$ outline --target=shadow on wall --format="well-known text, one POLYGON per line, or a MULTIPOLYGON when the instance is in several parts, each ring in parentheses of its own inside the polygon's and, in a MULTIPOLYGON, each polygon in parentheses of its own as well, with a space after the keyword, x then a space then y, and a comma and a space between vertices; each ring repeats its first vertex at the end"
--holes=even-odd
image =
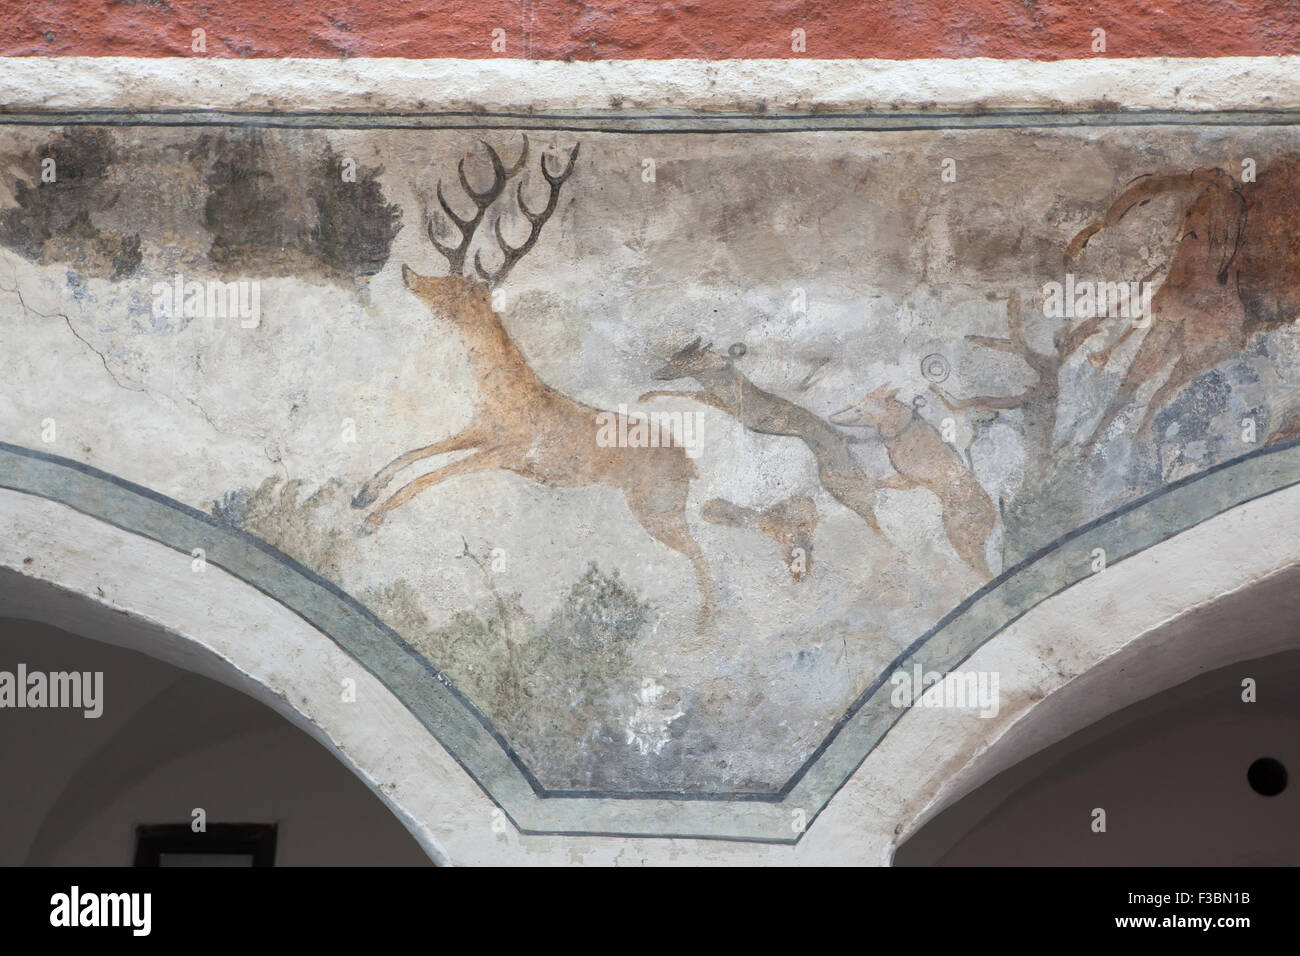
POLYGON ((894 866, 1067 866, 1090 865, 1165 866, 1300 865, 1300 833, 1294 824, 1300 799, 1300 698, 1292 692, 1300 678, 1300 652, 1286 652, 1217 669, 1121 710, 1010 768, 932 819, 895 852, 894 866), (1245 703, 1243 680, 1254 679, 1258 700, 1245 703), (1097 810, 1104 811, 1105 831, 1100 833, 1097 810))
POLYGON ((103 672, 102 715, 88 719, 82 709, 5 709, 5 734, 0 740, 0 804, 6 808, 0 828, 0 865, 130 866, 133 860, 135 827, 144 824, 190 823, 195 807, 204 809, 208 823, 278 823, 276 866, 425 866, 431 862, 407 831, 366 787, 322 746, 261 703, 222 684, 143 655, 28 621, 0 618, 0 671, 15 674, 20 663, 29 672, 103 672))

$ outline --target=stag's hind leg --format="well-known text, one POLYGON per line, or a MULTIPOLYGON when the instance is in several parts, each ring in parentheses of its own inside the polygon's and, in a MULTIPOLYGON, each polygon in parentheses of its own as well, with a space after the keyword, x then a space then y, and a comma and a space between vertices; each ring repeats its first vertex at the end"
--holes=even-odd
POLYGON ((440 483, 456 476, 499 467, 495 455, 489 452, 474 455, 445 466, 411 481, 368 515, 362 527, 362 534, 373 533, 382 523, 387 513, 405 503, 418 494, 440 483))
POLYGON ((1207 372, 1220 363, 1242 352, 1248 341, 1241 327, 1241 317, 1232 310, 1197 311, 1190 313, 1180 325, 1180 333, 1172 353, 1179 355, 1179 360, 1166 379, 1152 397, 1140 424, 1138 434, 1145 432, 1156 415, 1174 400, 1179 392, 1203 373, 1207 372))
POLYGON ((690 533, 685 517, 686 490, 683 486, 677 493, 669 492, 665 494, 662 489, 653 489, 650 496, 634 490, 625 491, 625 496, 630 509, 647 532, 656 540, 683 555, 691 561, 697 580, 701 603, 698 621, 702 629, 710 625, 716 612, 713 596, 713 587, 710 568, 703 551, 690 533))
POLYGON ((1118 417, 1127 408, 1143 385, 1149 382, 1165 368, 1177 352, 1176 346, 1180 338, 1178 325, 1171 320, 1162 323, 1157 321, 1148 329, 1134 358, 1122 378, 1116 394, 1101 419, 1091 433, 1090 444, 1096 444, 1104 440, 1107 432, 1118 417))
POLYGON ((372 504, 397 473, 418 461, 441 454, 466 450, 482 443, 484 436, 477 428, 472 426, 455 435, 430 445, 410 451, 396 458, 369 479, 351 502, 353 508, 365 508, 372 504))
POLYGON ((1202 369, 1198 368, 1196 363, 1185 357, 1179 360, 1165 381, 1153 395, 1141 420, 1136 435, 1141 436, 1147 431, 1153 419, 1176 394, 1186 385, 1193 380, 1202 369))

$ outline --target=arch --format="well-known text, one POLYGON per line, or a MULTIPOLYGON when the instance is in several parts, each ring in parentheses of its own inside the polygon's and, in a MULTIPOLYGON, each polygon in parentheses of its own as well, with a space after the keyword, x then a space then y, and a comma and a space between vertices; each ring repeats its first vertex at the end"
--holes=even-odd
POLYGON ((496 826, 502 809, 387 685, 330 637, 263 591, 210 561, 202 572, 193 571, 191 555, 48 499, 0 487, 0 617, 34 621, 120 647, 132 649, 225 684, 270 707, 320 743, 377 795, 438 865, 543 862, 643 860, 666 863, 690 852, 742 859, 766 846, 683 840, 625 840, 609 836, 530 836, 521 828, 496 826), (356 680, 356 704, 343 701, 340 691, 344 676, 356 680))
MULTIPOLYGON (((269 704, 332 750, 385 801, 438 863, 565 859, 577 854, 669 861, 687 852, 703 860, 888 863, 893 847, 937 811, 1022 754, 1090 716, 1124 706, 1124 681, 1105 683, 1090 673, 1118 655, 1174 641, 1178 621, 1300 564, 1300 486, 1291 485, 1293 446, 1236 462, 1096 523, 1001 579, 913 646, 951 655, 942 669, 993 670, 1001 675, 1002 704, 992 720, 927 707, 890 708, 886 672, 778 800, 686 799, 669 795, 630 799, 538 794, 493 731, 424 663, 382 670, 407 650, 397 636, 374 627, 358 604, 260 542, 160 496, 73 463, 25 454, 0 497, 0 615, 32 619, 137 649, 230 684, 269 704), (1107 536, 1123 559, 1097 575, 1085 571, 1092 533, 1107 536), (1062 587, 1040 576, 1051 558, 1085 567, 1062 587), (15 490, 13 484, 49 466, 45 495, 15 490), (420 693, 453 700, 451 710, 419 712, 420 693), (340 680, 354 677, 361 706, 341 702, 340 680), (206 571, 194 572, 190 548, 206 543, 206 571), (982 619, 991 608, 1010 619, 999 628, 982 619), (976 629, 973 643, 959 639, 968 620, 976 629), (505 832, 492 826, 500 814, 516 825, 505 832), (1055 588, 1037 597, 1030 586, 1055 588)), ((1165 655, 1143 679, 1176 682, 1187 667, 1211 666, 1215 648, 1206 646, 1205 657, 1165 655)))
POLYGON ((1003 694, 1000 713, 989 721, 954 710, 919 707, 909 709, 844 790, 848 807, 868 798, 857 790, 869 779, 893 778, 885 794, 873 794, 874 805, 894 826, 879 844, 861 852, 879 851, 879 864, 891 861, 895 850, 945 810, 1026 759, 1132 705, 1220 667, 1300 648, 1300 635, 1293 626, 1300 604, 1300 490, 1289 488, 1235 507, 1074 586, 1033 609, 962 662, 962 671, 999 672, 1003 694), (923 765, 910 758, 918 752, 927 755, 923 765))
POLYGON ((6 711, 1 719, 12 738, 3 749, 6 831, 0 834, 0 855, 7 865, 130 865, 133 845, 124 835, 150 823, 192 821, 198 808, 221 830, 243 821, 274 825, 276 865, 422 865, 429 857, 389 808, 327 749, 260 702, 225 685, 148 656, 33 621, 0 618, 0 658, 6 671, 25 665, 27 673, 45 672, 53 684, 55 674, 72 671, 82 675, 80 705, 56 711, 6 711))
MULTIPOLYGON (((436 864, 448 865, 452 857, 424 823, 430 816, 411 780, 390 780, 394 766, 408 759, 418 763, 424 790, 430 780, 450 777, 453 783, 465 781, 440 748, 426 746, 431 738, 380 680, 357 666, 331 639, 258 590, 212 564, 196 573, 189 561, 155 541, 117 529, 51 501, 0 490, 0 525, 6 528, 0 556, 0 617, 35 621, 119 647, 132 649, 234 688, 276 711, 327 749, 350 770, 392 811, 436 864), (356 680, 357 704, 344 703, 340 689, 343 678, 356 680)), ((448 795, 465 797, 449 785, 448 795)))
MULTIPOLYGON (((1198 674, 1168 690, 1159 690, 1028 756, 1012 746, 1008 758, 1018 761, 984 784, 930 812, 897 847, 892 860, 898 866, 958 865, 1289 865, 1300 859, 1300 835, 1290 825, 1298 799, 1293 787, 1280 794, 1266 794, 1249 782, 1248 769, 1264 756, 1289 769, 1300 765, 1300 701, 1292 691, 1300 675, 1300 649, 1246 658, 1198 674), (1116 840, 1100 838, 1102 832, 1114 833, 1116 840), (1099 818, 1107 829, 1092 829, 1099 818)), ((1295 570, 1223 600, 1212 616, 1200 615, 1196 626, 1219 638, 1238 635, 1230 614, 1237 610, 1252 614, 1262 605, 1291 616, 1300 602, 1294 596, 1295 570)), ((1144 669, 1154 654, 1197 649, 1184 641, 1154 652, 1150 646, 1133 655, 1128 669, 1144 669)), ((1108 660, 1087 676, 1111 681, 1120 676, 1108 660)), ((1247 629, 1260 622, 1257 615, 1242 622, 1247 629)), ((1051 717, 1035 714, 1026 723, 1051 717)))

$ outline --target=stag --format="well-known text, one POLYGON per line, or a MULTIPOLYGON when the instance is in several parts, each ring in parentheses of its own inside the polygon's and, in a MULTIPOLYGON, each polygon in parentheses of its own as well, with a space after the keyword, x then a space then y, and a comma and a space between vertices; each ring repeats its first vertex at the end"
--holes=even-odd
MULTIPOLYGON (((1142 388, 1172 362, 1174 366, 1147 403, 1134 435, 1141 436, 1159 411, 1191 380, 1244 350, 1253 335, 1294 320, 1300 313, 1300 187, 1300 159, 1286 156, 1260 170, 1255 181, 1239 184, 1217 167, 1141 178, 1113 201, 1106 213, 1079 233, 1066 249, 1066 263, 1076 259, 1094 236, 1119 222, 1129 211, 1162 194, 1197 191, 1194 199, 1185 207, 1168 273, 1152 300, 1153 316, 1112 400, 1093 431, 1094 441, 1100 441, 1142 388)), ((1089 357, 1096 367, 1105 367, 1115 349, 1134 333, 1131 326, 1115 342, 1089 357)))
MULTIPOLYGON (((1300 157, 1282 157, 1260 171, 1257 180, 1239 185, 1224 171, 1212 168, 1139 178, 1112 202, 1104 214, 1074 236, 1063 254, 1067 267, 1077 259, 1095 236, 1120 222, 1129 212, 1159 196, 1199 190, 1184 210, 1172 259, 1142 327, 1146 329, 1114 395, 1091 430, 1090 447, 1102 441, 1142 389, 1173 364, 1141 412, 1133 437, 1144 435, 1155 416, 1193 379, 1244 350, 1252 336, 1300 318, 1300 184, 1300 157)), ((1018 394, 979 395, 957 401, 933 384, 931 388, 952 411, 1024 409, 1027 423, 1039 425, 1049 451, 1055 450, 1052 438, 1060 371, 1085 342, 1105 331, 1106 316, 1097 316, 1056 330, 1051 351, 1041 352, 1028 343, 1018 293, 1009 296, 1007 337, 966 335, 967 341, 1018 356, 1034 372, 1034 381, 1018 394)), ((1106 368, 1116 351, 1140 329, 1130 323, 1119 336, 1087 356, 1094 368, 1106 368)))
POLYGON ((714 614, 709 564, 684 518, 689 486, 698 471, 682 447, 603 447, 597 440, 597 416, 613 415, 569 398, 540 380, 492 306, 491 293, 533 247, 558 205, 561 189, 575 168, 581 144, 574 146, 563 169, 552 173, 544 156, 539 165, 550 192, 543 208, 536 211, 527 206, 521 181, 514 192, 518 209, 529 224, 528 236, 518 245, 509 244, 498 215, 493 231, 503 259, 496 269, 485 268, 481 249, 473 254, 473 276, 463 274, 475 233, 490 209, 528 162, 527 137, 518 160, 508 169, 493 146, 483 142, 492 170, 492 181, 485 189, 474 189, 461 159, 458 166, 460 184, 475 209, 470 216, 459 215, 446 198, 440 181, 435 192, 442 211, 461 233, 455 246, 438 239, 436 222, 424 217, 429 240, 450 266, 447 276, 424 276, 403 265, 403 283, 434 313, 455 325, 479 389, 471 422, 457 434, 400 455, 369 479, 351 503, 358 509, 372 506, 395 476, 419 461, 456 451, 472 453, 409 482, 368 513, 362 532, 373 533, 392 511, 433 486, 467 474, 500 469, 551 487, 609 487, 621 491, 629 510, 653 539, 684 556, 692 564, 701 596, 700 617, 702 625, 714 614))

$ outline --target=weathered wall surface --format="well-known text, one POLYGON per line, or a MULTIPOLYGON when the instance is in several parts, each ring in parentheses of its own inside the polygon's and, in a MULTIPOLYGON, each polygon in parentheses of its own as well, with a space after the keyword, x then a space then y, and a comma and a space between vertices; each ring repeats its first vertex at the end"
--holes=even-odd
MULTIPOLYGON (((370 672, 523 831, 795 841, 870 756, 909 708, 894 675, 951 672, 1033 608, 1166 540, 1300 480, 1297 315, 1300 167, 1295 88, 1260 81, 1293 61, 1179 61, 1169 74, 1103 59, 1051 73, 991 66, 988 103, 957 71, 934 70, 922 95, 880 63, 855 87, 842 69, 823 109, 808 109, 819 71, 801 63, 779 89, 758 85, 745 65, 704 80, 688 65, 611 97, 605 72, 554 111, 569 82, 559 71, 487 68, 412 99, 394 65, 359 85, 339 71, 291 63, 280 82, 250 66, 259 86, 187 93, 196 61, 153 70, 139 92, 90 60, 53 60, 49 78, 12 66, 0 137, 0 486, 53 501, 230 575, 293 612, 370 672)), ((433 48, 400 29, 385 41, 363 5, 324 48, 316 11, 219 22, 226 55, 483 55, 473 26, 444 24, 468 45, 433 48)), ((190 21, 139 6, 91 10, 40 36, 50 53, 160 55, 190 21)), ((957 45, 962 23, 935 16, 889 56, 1015 55, 1030 36, 1040 60, 1072 56, 1063 22, 1042 5, 1034 27, 957 45)), ((1023 681, 962 717, 991 737, 1090 657, 1023 681)), ((1204 55, 1224 24, 1190 12, 1141 51, 1204 55)), ((598 43, 649 58, 681 55, 645 21, 628 34, 615 10, 598 43)), ((1212 53, 1292 53, 1294 24, 1280 8, 1273 19, 1212 53)), ((574 58, 580 22, 560 41, 542 16, 531 55, 574 58)), ((28 21, 0 23, 5 51, 35 53, 28 21)), ((941 787, 942 776, 898 800, 914 816, 941 787)), ((754 36, 728 36, 734 55, 770 55, 754 36)), ((863 56, 851 31, 821 56, 863 56)))
POLYGON ((982 57, 1068 60, 1094 54, 1092 30, 1105 29, 1109 55, 1216 57, 1300 53, 1300 25, 1293 5, 1283 0, 1264 0, 1245 5, 1213 0, 1138 0, 1120 5, 1093 5, 1062 0, 881 3, 850 0, 812 4, 778 0, 745 5, 743 17, 729 0, 682 3, 647 3, 642 0, 458 0, 454 2, 359 0, 306 4, 225 0, 197 6, 156 3, 97 4, 57 0, 36 5, 15 4, 0 14, 0 53, 9 56, 183 56, 192 52, 194 30, 203 29, 212 41, 203 53, 221 57, 494 57, 571 60, 646 59, 738 59, 784 57, 911 59, 982 57))
MULTIPOLYGON (((841 718, 933 626, 994 578, 1079 528, 1181 480, 1292 438, 1296 371, 1293 303, 1296 141, 1290 128, 1116 129, 1084 128, 692 136, 491 132, 483 142, 462 131, 8 128, 5 145, 11 203, 0 219, 9 312, 8 439, 159 491, 271 545, 358 599, 455 684, 549 790, 778 793, 841 718), (464 219, 475 211, 455 170, 478 192, 493 183, 492 156, 516 166, 526 140, 530 151, 516 177, 527 210, 555 210, 493 299, 471 262, 493 274, 503 258, 495 240, 475 236, 452 286, 435 240, 458 241, 436 192, 464 219), (1052 316, 1051 283, 1152 282, 1147 315, 1052 316), (635 416, 674 412, 662 448, 639 448, 635 416), (210 315, 208 290, 244 283, 246 315, 210 315), (401 454, 437 443, 384 484, 370 477, 401 454), (1242 184, 1206 160, 1231 168, 1253 160, 1258 178, 1242 184), (1083 242, 1074 237, 1141 200, 1143 205, 1083 242), (42 159, 54 159, 56 181, 40 183, 42 159)), ((530 235, 517 192, 503 187, 484 215, 514 247, 530 235)), ((1093 569, 1087 552, 1053 570, 1064 585, 1093 569)), ((1160 516, 1168 531, 1195 520, 1191 505, 1160 516)))

